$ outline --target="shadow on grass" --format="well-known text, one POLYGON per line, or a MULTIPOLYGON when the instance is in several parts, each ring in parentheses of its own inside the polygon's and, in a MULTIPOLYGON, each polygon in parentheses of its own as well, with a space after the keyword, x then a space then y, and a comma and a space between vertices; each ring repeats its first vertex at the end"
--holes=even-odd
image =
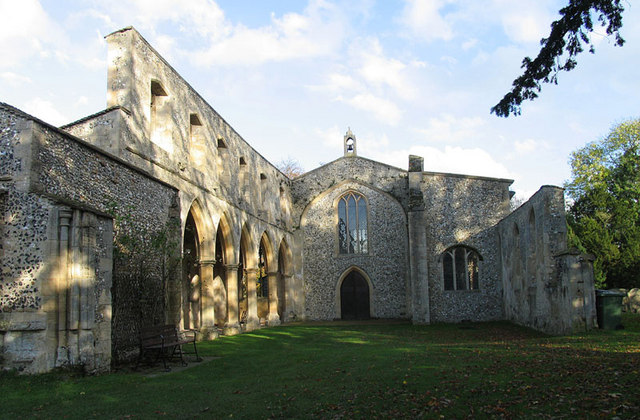
POLYGON ((552 337, 504 322, 458 325, 415 326, 407 323, 309 324, 287 325, 201 343, 198 351, 207 359, 190 369, 150 378, 139 373, 123 372, 97 377, 78 377, 56 373, 30 377, 3 374, 0 378, 4 417, 69 418, 103 417, 113 418, 169 416, 175 418, 203 417, 264 418, 413 418, 421 416, 470 417, 639 417, 638 372, 640 349, 640 316, 624 318, 627 329, 619 331, 597 331, 566 337, 552 337))

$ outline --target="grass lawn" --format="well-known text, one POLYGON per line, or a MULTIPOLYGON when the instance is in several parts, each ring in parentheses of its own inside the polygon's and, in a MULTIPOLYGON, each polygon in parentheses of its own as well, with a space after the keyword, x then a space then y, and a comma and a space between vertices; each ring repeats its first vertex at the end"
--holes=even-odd
POLYGON ((406 324, 304 324, 265 329, 199 344, 199 350, 209 361, 191 364, 189 369, 153 376, 127 370, 96 377, 80 377, 60 372, 37 376, 0 375, 0 418, 156 418, 319 418, 531 418, 640 418, 640 315, 627 315, 623 319, 626 329, 618 331, 597 331, 566 337, 551 337, 506 323, 417 326, 406 324))

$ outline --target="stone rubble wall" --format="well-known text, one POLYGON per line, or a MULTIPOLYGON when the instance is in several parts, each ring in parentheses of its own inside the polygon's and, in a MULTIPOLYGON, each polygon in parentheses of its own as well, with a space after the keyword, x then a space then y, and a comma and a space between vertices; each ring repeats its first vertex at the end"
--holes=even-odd
MULTIPOLYGON (((3 129, 1 145, 3 201, 2 212, 2 278, 0 282, 3 292, 2 311, 12 338, 18 333, 23 341, 33 334, 17 330, 14 324, 19 320, 38 319, 26 332, 37 327, 39 344, 24 344, 23 348, 49 354, 40 361, 33 359, 17 367, 32 371, 45 371, 55 366, 82 363, 88 371, 110 369, 112 336, 116 359, 120 351, 137 347, 137 327, 146 317, 163 318, 162 311, 154 313, 142 308, 138 298, 143 285, 123 282, 126 273, 113 273, 111 212, 128 220, 119 230, 153 232, 164 227, 172 212, 176 213, 177 192, 171 188, 55 128, 8 106, 1 106, 0 113, 3 129), (93 332, 91 340, 85 335, 76 344, 76 352, 52 331, 60 320, 50 312, 56 308, 57 293, 53 283, 61 276, 57 264, 61 241, 69 241, 69 256, 68 267, 85 267, 80 280, 92 285, 88 295, 81 291, 78 299, 92 302, 88 313, 96 314, 81 330, 93 332), (81 242, 76 246, 67 238, 59 237, 61 212, 69 208, 69 232, 77 231, 81 242), (120 297, 116 306, 111 308, 111 292, 120 297), (87 340, 91 341, 93 356, 88 359, 87 340)), ((160 289, 155 292, 161 299, 164 292, 160 289)), ((73 328, 68 328, 68 335, 73 335, 73 328)), ((180 235, 176 229, 172 235, 180 235)))
POLYGON ((425 203, 425 213, 427 229, 429 287, 431 322, 485 321, 503 319, 502 289, 497 241, 495 226, 508 212, 509 192, 510 180, 424 173, 421 188, 425 203), (444 290, 442 260, 443 252, 454 245, 464 245, 477 251, 481 258, 479 265, 479 290, 444 290))
POLYGON ((564 206, 564 193, 561 188, 545 186, 532 196, 529 200, 500 222, 498 229, 500 243, 505 312, 505 319, 552 334, 566 334, 591 328, 595 325, 595 295, 591 262, 586 256, 573 254, 567 251, 567 230, 564 206))
POLYGON ((306 300, 306 318, 312 320, 328 320, 339 318, 340 301, 339 296, 340 280, 351 268, 356 267, 366 274, 371 283, 371 316, 375 318, 407 318, 407 244, 406 217, 399 203, 389 195, 360 182, 346 181, 339 184, 317 197, 308 207, 303 218, 301 227, 304 238, 304 289, 306 300), (338 254, 337 212, 337 200, 348 191, 354 191, 363 195, 366 199, 368 207, 368 254, 338 254))

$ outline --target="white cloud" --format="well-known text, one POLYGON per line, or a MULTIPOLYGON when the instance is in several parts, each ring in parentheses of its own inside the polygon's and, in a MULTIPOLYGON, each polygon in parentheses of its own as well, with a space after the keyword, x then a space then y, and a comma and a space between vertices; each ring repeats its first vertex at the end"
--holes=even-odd
POLYGON ((334 125, 334 126, 324 129, 318 129, 314 130, 314 134, 317 140, 318 140, 326 147, 331 150, 341 150, 343 142, 344 133, 342 131, 339 127, 334 125))
POLYGON ((518 154, 523 154, 532 152, 538 148, 538 142, 532 139, 525 139, 527 140, 520 141, 516 141, 514 144, 515 149, 518 154))
POLYGON ((359 75, 368 83, 378 87, 382 87, 386 86, 390 88, 399 96, 405 99, 409 99, 413 97, 415 91, 406 78, 404 72, 408 66, 397 59, 386 57, 380 44, 378 39, 371 39, 364 43, 364 46, 359 43, 355 43, 351 50, 352 57, 356 63, 360 63, 357 70, 359 75))
POLYGON ((408 149, 391 151, 383 150, 371 151, 371 158, 401 168, 407 168, 409 155, 416 155, 424 158, 424 167, 425 171, 484 176, 511 179, 515 176, 503 164, 498 162, 485 150, 478 148, 467 148, 447 146, 443 149, 429 146, 414 145, 408 149))
POLYGON ((416 129, 427 142, 440 142, 453 143, 472 139, 485 130, 486 120, 479 117, 465 117, 459 118, 449 114, 443 114, 436 118, 429 118, 427 128, 416 129))
POLYGON ((0 68, 8 68, 19 64, 33 56, 47 57, 56 54, 54 50, 55 45, 59 43, 62 37, 60 29, 49 17, 37 0, 7 1, 0 2, 0 14, 3 18, 0 28, 0 68))
POLYGON ((18 74, 11 72, 2 72, 0 75, 0 79, 5 83, 13 87, 18 87, 25 84, 30 84, 34 82, 28 77, 18 74))
POLYGON ((449 40, 453 38, 453 28, 446 18, 441 15, 440 11, 446 4, 452 2, 449 0, 406 0, 405 6, 400 18, 400 22, 407 27, 414 36, 428 42, 440 39, 443 40, 449 40))
POLYGON ((347 98, 339 97, 338 100, 345 102, 358 109, 373 113, 378 120, 391 125, 395 125, 401 120, 402 112, 400 109, 394 102, 374 95, 370 93, 363 93, 347 98))
POLYGON ((24 111, 32 115, 37 118, 55 126, 59 126, 69 121, 69 119, 59 111, 59 107, 51 102, 38 97, 36 97, 24 104, 24 111))
POLYGON ((512 40, 518 42, 537 42, 549 32, 549 23, 553 20, 542 3, 538 2, 515 2, 509 1, 503 5, 505 11, 501 16, 503 28, 508 37, 512 40))
POLYGON ((252 29, 242 25, 233 26, 225 20, 220 24, 226 29, 220 33, 212 34, 209 39, 209 46, 191 55, 195 64, 202 66, 221 65, 255 65, 272 61, 282 61, 323 56, 334 53, 341 44, 346 24, 339 10, 330 4, 320 0, 313 0, 302 14, 288 13, 279 18, 272 14, 270 25, 252 29))
MULTIPOLYGON (((156 29, 160 23, 169 22, 176 24, 180 32, 196 34, 200 36, 222 36, 230 29, 224 19, 224 12, 214 1, 206 0, 193 0, 178 2, 174 0, 131 0, 126 2, 111 2, 103 6, 107 16, 131 19, 134 21, 116 22, 122 26, 133 25, 140 30, 151 33, 155 40, 156 29)), ((102 12, 94 11, 95 16, 104 16, 102 12)))
POLYGON ((461 47, 462 47, 463 50, 466 51, 476 46, 478 42, 478 40, 474 38, 473 38, 464 42, 461 47))

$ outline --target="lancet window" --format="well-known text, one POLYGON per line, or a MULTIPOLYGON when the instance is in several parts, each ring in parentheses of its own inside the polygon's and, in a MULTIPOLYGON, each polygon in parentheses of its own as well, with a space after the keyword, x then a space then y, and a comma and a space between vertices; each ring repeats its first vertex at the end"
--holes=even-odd
POLYGON ((367 203, 363 195, 355 192, 348 192, 340 198, 338 205, 338 228, 339 250, 339 254, 363 254, 368 253, 368 238, 367 215, 367 203))

